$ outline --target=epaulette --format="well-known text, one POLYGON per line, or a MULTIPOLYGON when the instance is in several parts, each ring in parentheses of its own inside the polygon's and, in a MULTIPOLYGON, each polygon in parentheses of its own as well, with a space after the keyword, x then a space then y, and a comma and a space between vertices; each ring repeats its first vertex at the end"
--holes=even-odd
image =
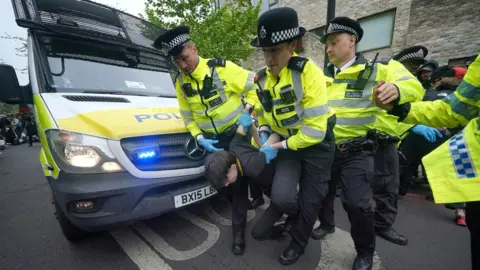
POLYGON ((391 58, 389 57, 385 57, 383 58, 377 58, 376 63, 387 64, 390 62, 391 58))
POLYGON ((226 60, 224 59, 218 58, 214 58, 216 59, 210 59, 207 63, 209 67, 217 67, 222 66, 220 67, 225 67, 226 63, 226 60))
POLYGON ((266 70, 267 68, 265 67, 263 68, 256 73, 257 78, 260 79, 266 76, 266 70))
POLYGON ((287 66, 290 69, 296 70, 300 72, 303 72, 304 69, 306 64, 309 60, 310 59, 298 56, 293 56, 295 57, 291 57, 287 66))

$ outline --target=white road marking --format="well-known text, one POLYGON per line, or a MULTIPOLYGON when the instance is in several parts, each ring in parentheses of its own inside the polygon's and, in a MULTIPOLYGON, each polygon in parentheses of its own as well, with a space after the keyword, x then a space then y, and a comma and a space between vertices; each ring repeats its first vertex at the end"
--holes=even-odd
POLYGON ((139 268, 141 270, 173 270, 168 264, 164 262, 162 258, 157 255, 144 241, 128 228, 123 228, 118 230, 110 232, 111 234, 125 252, 131 259, 139 268))
POLYGON ((161 254, 166 258, 173 261, 182 261, 194 258, 200 255, 212 247, 218 240, 220 236, 220 229, 215 225, 185 211, 180 211, 176 214, 187 220, 206 231, 208 234, 207 239, 203 243, 196 247, 186 251, 179 251, 170 245, 159 235, 141 222, 134 226, 135 229, 161 254))
MULTIPOLYGON (((335 233, 328 235, 325 239, 321 240, 321 258, 317 266, 316 270, 344 270, 351 269, 356 256, 356 252, 353 241, 349 232, 348 232, 336 227, 335 229, 335 233)), ((374 270, 381 270, 386 268, 382 264, 380 259, 375 252, 373 267, 374 270)), ((318 226, 319 222, 317 221, 314 228, 318 226)), ((310 240, 310 242, 317 240, 310 240)))
MULTIPOLYGON (((203 204, 205 213, 216 223, 225 226, 231 226, 232 224, 232 220, 224 217, 222 216, 214 210, 211 204, 211 201, 207 202, 208 203, 203 204)), ((249 210, 247 213, 247 223, 254 219, 255 215, 255 210, 249 210)))

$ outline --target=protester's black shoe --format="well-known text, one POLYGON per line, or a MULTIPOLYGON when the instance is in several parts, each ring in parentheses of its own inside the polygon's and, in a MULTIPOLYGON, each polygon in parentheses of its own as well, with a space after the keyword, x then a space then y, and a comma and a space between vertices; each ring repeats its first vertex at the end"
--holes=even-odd
POLYGON ((328 234, 331 234, 335 232, 335 227, 327 226, 321 226, 320 224, 320 226, 314 229, 311 234, 311 238, 317 240, 321 240, 325 238, 328 234))
POLYGON ((363 255, 357 254, 357 257, 356 257, 352 267, 352 270, 371 270, 373 267, 373 255, 363 255))
POLYGON ((303 253, 302 251, 299 251, 299 248, 295 248, 295 246, 292 242, 288 247, 281 255, 279 258, 279 262, 283 265, 289 265, 293 264, 298 261, 298 260, 303 253))
POLYGON ((404 236, 400 234, 392 228, 388 228, 390 229, 378 230, 376 230, 377 235, 378 235, 390 242, 400 245, 407 245, 408 243, 408 239, 404 236))
POLYGON ((244 231, 238 231, 240 232, 235 232, 233 233, 233 237, 232 252, 236 255, 243 255, 245 248, 245 240, 244 231))
POLYGON ((254 199, 250 202, 249 209, 250 210, 255 209, 264 204, 265 202, 264 198, 263 197, 259 197, 254 199))

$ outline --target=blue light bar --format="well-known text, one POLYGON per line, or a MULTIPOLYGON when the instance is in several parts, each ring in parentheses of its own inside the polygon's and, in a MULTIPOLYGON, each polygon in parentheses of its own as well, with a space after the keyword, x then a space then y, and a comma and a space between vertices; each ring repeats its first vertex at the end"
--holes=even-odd
POLYGON ((145 151, 140 151, 136 153, 137 159, 141 159, 143 160, 148 159, 155 158, 157 155, 156 151, 152 150, 143 150, 145 151))

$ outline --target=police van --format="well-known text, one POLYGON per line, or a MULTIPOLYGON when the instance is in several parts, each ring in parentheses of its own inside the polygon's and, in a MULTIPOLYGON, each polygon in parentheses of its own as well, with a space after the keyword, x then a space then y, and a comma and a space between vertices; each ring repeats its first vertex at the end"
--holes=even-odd
POLYGON ((28 63, 29 87, 19 85, 14 69, 8 65, 0 65, 0 100, 12 104, 33 104, 36 123, 42 146, 39 155, 41 166, 51 188, 57 219, 66 238, 74 242, 82 240, 89 232, 107 230, 114 227, 127 225, 139 220, 151 218, 208 198, 217 192, 208 185, 203 175, 206 152, 187 131, 179 113, 172 76, 173 67, 170 60, 152 47, 153 41, 166 30, 138 18, 110 7, 87 0, 12 0, 17 25, 28 29, 28 63))

